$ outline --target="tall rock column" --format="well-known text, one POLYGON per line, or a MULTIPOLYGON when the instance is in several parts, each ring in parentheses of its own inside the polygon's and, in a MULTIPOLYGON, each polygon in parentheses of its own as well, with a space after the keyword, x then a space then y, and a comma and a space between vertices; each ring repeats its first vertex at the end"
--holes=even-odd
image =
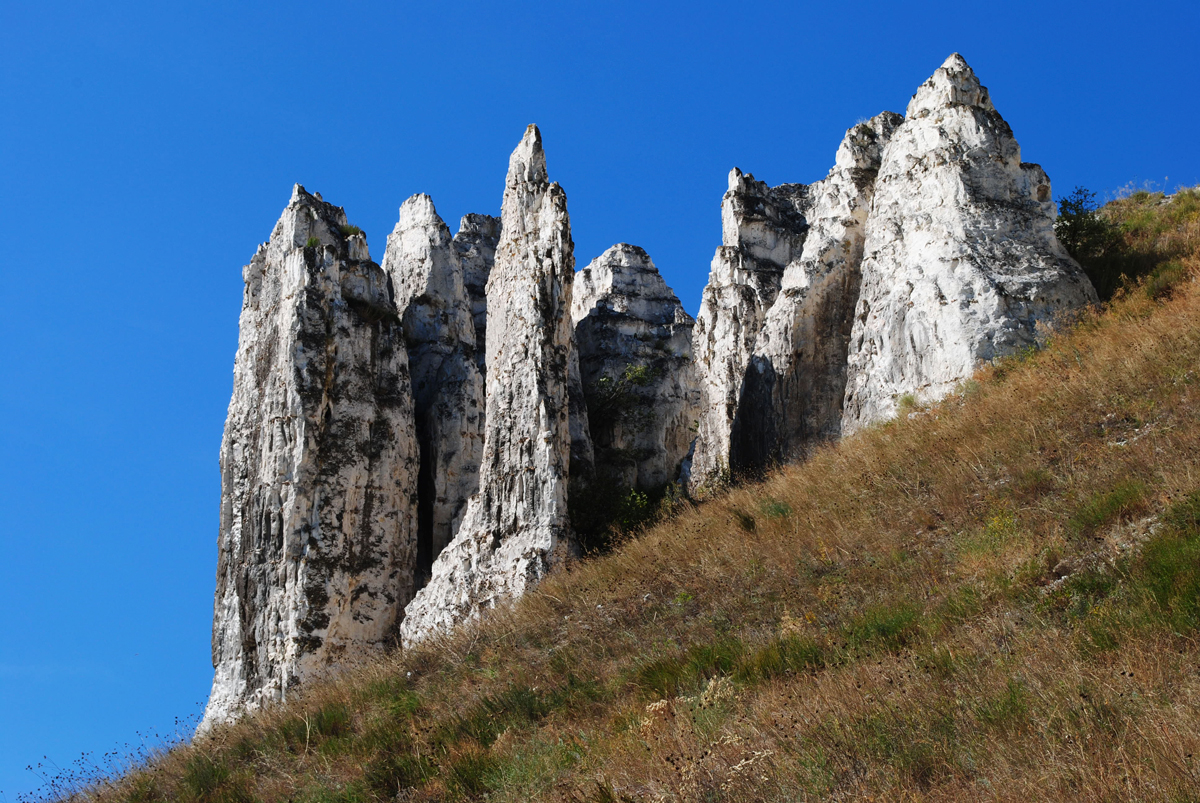
POLYGON ((1012 131, 993 106, 989 94, 962 57, 955 53, 920 87, 908 105, 906 120, 885 147, 865 236, 861 294, 855 315, 849 355, 843 431, 847 435, 869 424, 895 416, 901 398, 908 394, 917 402, 942 398, 984 362, 1036 343, 1038 325, 1051 323, 1061 312, 1095 301, 1095 291, 1081 269, 1067 254, 1053 234, 1055 211, 1049 179, 1039 165, 1024 163, 1012 131))
POLYGON ((487 313, 486 286, 494 261, 500 233, 501 223, 499 218, 480 214, 468 214, 461 217, 459 229, 453 239, 453 246, 462 264, 463 281, 470 304, 476 337, 476 358, 481 374, 486 374, 486 335, 487 313))
POLYGON ((573 249, 565 194, 560 186, 548 181, 540 133, 531 125, 510 159, 502 208, 502 231, 487 289, 487 411, 479 491, 470 501, 459 533, 433 564, 432 577, 406 610, 402 631, 404 644, 411 644, 523 592, 545 574, 570 546, 567 494, 571 441, 568 411, 568 367, 571 333, 570 307, 573 272, 573 249))
POLYGON ((808 232, 799 260, 788 265, 783 274, 780 292, 767 314, 747 370, 732 429, 730 462, 735 469, 763 468, 771 464, 799 459, 816 443, 839 436, 846 383, 846 365, 854 311, 859 296, 865 227, 884 147, 903 119, 899 114, 885 112, 848 130, 837 152, 835 165, 826 178, 809 186, 808 232))
POLYGON ((808 227, 806 217, 811 202, 806 185, 786 184, 772 188, 735 168, 729 175, 729 188, 722 200, 723 245, 716 250, 694 330, 694 355, 702 393, 702 405, 694 453, 689 469, 691 489, 701 489, 717 475, 730 468, 731 431, 737 412, 744 376, 767 311, 776 300, 785 268, 801 256, 808 227))
POLYGON ((370 260, 364 235, 348 225, 345 213, 298 186, 271 236, 244 269, 245 290, 232 395, 220 455, 222 490, 213 640, 214 683, 202 727, 206 728, 270 701, 283 699, 293 686, 379 648, 395 637, 397 619, 412 596, 416 541, 415 497, 417 456, 407 355, 385 273, 370 260))
POLYGON ((620 243, 604 252, 576 275, 573 291, 572 315, 597 469, 621 487, 651 490, 677 480, 694 435, 693 424, 699 414, 699 389, 691 356, 693 320, 664 281, 646 251, 636 246, 620 243))
POLYGON ((389 238, 382 267, 391 279, 402 324, 412 379, 416 432, 419 445, 417 585, 427 580, 434 558, 450 541, 461 520, 467 501, 478 488, 478 472, 483 450, 484 392, 483 378, 477 359, 473 307, 465 284, 462 258, 429 195, 419 194, 408 199, 400 208, 399 220, 389 238))

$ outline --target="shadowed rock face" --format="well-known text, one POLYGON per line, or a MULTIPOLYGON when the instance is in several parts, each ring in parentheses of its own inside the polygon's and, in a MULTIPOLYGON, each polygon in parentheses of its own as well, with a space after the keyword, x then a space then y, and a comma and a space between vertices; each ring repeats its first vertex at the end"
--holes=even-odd
POLYGON ((900 397, 910 393, 917 402, 942 398, 984 362, 1036 343, 1038 324, 1050 323, 1059 313, 1095 301, 1095 293, 1086 277, 1057 241, 1053 231, 1054 211, 1049 180, 1040 166, 1021 162, 1019 146, 970 67, 955 53, 922 85, 909 104, 905 121, 885 147, 866 230, 861 292, 855 315, 849 355, 843 434, 895 415, 900 397))
POLYGON ((426 582, 434 559, 450 541, 459 524, 468 499, 478 489, 478 473, 483 449, 484 381, 476 355, 475 315, 466 285, 463 256, 427 194, 410 197, 400 208, 399 220, 389 238, 382 266, 391 280, 401 320, 412 379, 416 432, 419 445, 417 586, 426 582))
POLYGON ((732 429, 729 461, 734 470, 747 471, 802 458, 813 444, 839 436, 846 379, 846 364, 854 310, 859 295, 865 226, 884 147, 904 118, 887 111, 848 130, 838 150, 835 165, 826 178, 809 186, 808 230, 800 257, 785 268, 778 297, 767 313, 746 372, 732 429))
POLYGON ((715 254, 694 330, 693 351, 702 398, 694 456, 691 462, 689 484, 694 490, 702 487, 717 475, 729 468, 731 433, 739 405, 744 377, 768 308, 775 302, 786 266, 800 258, 808 231, 807 215, 812 202, 807 185, 787 184, 772 188, 735 168, 729 175, 729 188, 722 201, 723 244, 715 254))
POLYGON ((213 640, 214 683, 203 728, 285 696, 292 686, 378 649, 394 636, 397 619, 415 591, 417 449, 407 356, 385 272, 370 260, 364 235, 349 233, 345 213, 297 187, 271 236, 244 269, 245 288, 232 397, 220 453, 222 498, 213 640))
POLYGON ((469 299, 475 333, 476 357, 481 375, 486 375, 486 335, 487 315, 486 286, 493 264, 500 234, 501 222, 499 218, 480 214, 468 214, 461 218, 459 230, 453 239, 453 247, 462 264, 463 283, 469 299))
POLYGON ((574 254, 564 191, 548 181, 539 131, 532 125, 511 157, 502 208, 502 231, 487 288, 487 416, 479 491, 470 501, 456 537, 434 562, 431 580, 408 607, 402 627, 404 644, 411 644, 495 605, 499 600, 519 594, 543 576, 571 544, 566 498, 571 444, 568 410, 568 381, 571 332, 570 309, 574 254))
POLYGON ((699 407, 699 391, 690 354, 693 322, 643 249, 623 243, 609 249, 576 274, 573 292, 572 313, 591 434, 595 447, 597 469, 622 487, 653 489, 678 479, 680 466, 688 452, 699 407))

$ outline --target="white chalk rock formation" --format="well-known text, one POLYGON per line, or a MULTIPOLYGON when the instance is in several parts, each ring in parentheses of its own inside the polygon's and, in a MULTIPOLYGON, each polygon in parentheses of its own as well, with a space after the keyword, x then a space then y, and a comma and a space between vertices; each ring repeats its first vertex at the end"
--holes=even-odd
POLYGON ((222 492, 213 638, 214 683, 203 723, 204 729, 270 701, 284 699, 293 686, 379 649, 395 636, 397 620, 414 592, 417 450, 407 357, 385 273, 370 259, 364 235, 348 226, 344 211, 297 187, 271 236, 243 270, 245 288, 231 400, 220 453, 222 492))
POLYGON ((467 501, 478 489, 478 472, 483 450, 484 382, 476 357, 476 339, 472 301, 466 288, 462 257, 428 195, 418 194, 406 200, 400 209, 399 220, 389 238, 382 265, 393 284, 396 308, 400 313, 412 380, 416 433, 419 445, 417 573, 418 587, 427 579, 434 559, 450 541, 461 520, 467 501))
POLYGON ((698 433, 689 470, 689 486, 698 491, 729 468, 731 432, 736 415, 744 376, 768 309, 775 303, 785 268, 801 256, 808 228, 806 217, 811 201, 805 184, 785 184, 772 188, 735 168, 729 175, 729 188, 722 201, 722 244, 714 256, 694 329, 693 350, 702 396, 698 433))
POLYGON ((567 495, 571 440, 568 416, 568 374, 573 251, 565 193, 560 186, 548 181, 540 133, 531 125, 510 159, 502 208, 502 231, 487 289, 487 412, 479 491, 470 501, 456 537, 434 562, 432 578, 408 607, 401 627, 404 644, 410 645, 520 593, 547 573, 571 545, 567 495))
POLYGON ((679 478, 680 467, 689 450, 699 409, 699 389, 691 356, 693 321, 643 249, 620 243, 604 252, 575 276, 572 300, 572 314, 597 468, 622 487, 656 489, 679 478))
POLYGON ((730 462, 735 468, 750 469, 801 459, 815 443, 839 437, 846 382, 846 364, 855 306, 859 296, 865 226, 884 147, 904 118, 887 111, 848 130, 838 150, 834 166, 826 178, 809 186, 808 231, 799 260, 789 264, 783 273, 779 295, 768 312, 744 380, 732 430, 730 462))
POLYGON ((843 422, 844 435, 896 414, 899 399, 909 394, 918 402, 942 398, 984 362, 1036 343, 1038 324, 1050 324, 1060 313, 1096 300, 1094 288, 1054 236, 1055 209, 1048 177, 1039 166, 1021 162, 1020 149, 1008 125, 995 110, 987 92, 962 57, 955 53, 921 86, 908 105, 905 121, 885 147, 866 230, 861 290, 851 338, 843 422))
POLYGON ((453 239, 453 246, 462 265, 463 282, 469 299, 475 332, 477 364, 482 374, 486 374, 486 332, 487 316, 486 285, 493 265, 500 232, 500 218, 479 214, 468 214, 461 217, 459 230, 453 239))

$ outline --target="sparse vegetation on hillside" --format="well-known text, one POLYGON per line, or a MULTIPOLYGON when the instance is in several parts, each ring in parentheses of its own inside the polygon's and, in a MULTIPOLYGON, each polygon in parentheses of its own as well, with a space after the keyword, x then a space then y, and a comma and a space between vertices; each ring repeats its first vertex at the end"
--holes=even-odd
POLYGON ((1200 782, 1200 316, 1198 196, 1187 190, 1169 199, 1129 196, 1100 212, 1121 233, 1124 264, 1154 265, 1123 285, 1107 309, 1087 314, 1044 347, 984 370, 956 396, 822 450, 806 463, 682 512, 607 555, 550 578, 519 602, 452 638, 367 666, 287 704, 217 732, 86 794, 102 801, 575 801, 1012 800, 1196 800, 1200 782))

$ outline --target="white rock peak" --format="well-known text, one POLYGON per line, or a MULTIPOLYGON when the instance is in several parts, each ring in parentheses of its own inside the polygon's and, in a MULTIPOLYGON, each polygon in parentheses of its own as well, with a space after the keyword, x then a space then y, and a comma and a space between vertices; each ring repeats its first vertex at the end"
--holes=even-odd
POLYGON ((994 109, 988 93, 962 57, 955 53, 921 86, 908 105, 908 118, 885 146, 865 235, 862 283, 851 339, 842 431, 845 435, 895 415, 904 396, 918 403, 943 398, 985 362, 1035 344, 1041 328, 1052 325, 1061 314, 1097 300, 1091 284, 1053 235, 1055 211, 1048 177, 1038 165, 1022 163, 1020 149, 1008 125, 994 109))
POLYGON ((214 684, 201 729, 285 697, 294 686, 382 649, 393 635, 400 612, 412 596, 416 538, 415 490, 417 458, 407 357, 385 273, 369 259, 365 237, 348 226, 345 213, 297 187, 271 236, 243 270, 245 288, 231 402, 220 452, 222 495, 213 637, 214 684))
POLYGON ((568 415, 568 368, 571 334, 570 310, 574 252, 564 191, 548 181, 540 132, 531 125, 510 160, 501 214, 501 234, 487 288, 487 411, 479 491, 470 501, 456 537, 433 564, 431 580, 407 608, 402 628, 403 643, 413 644, 520 593, 547 573, 572 548, 567 505, 571 439, 568 415))

